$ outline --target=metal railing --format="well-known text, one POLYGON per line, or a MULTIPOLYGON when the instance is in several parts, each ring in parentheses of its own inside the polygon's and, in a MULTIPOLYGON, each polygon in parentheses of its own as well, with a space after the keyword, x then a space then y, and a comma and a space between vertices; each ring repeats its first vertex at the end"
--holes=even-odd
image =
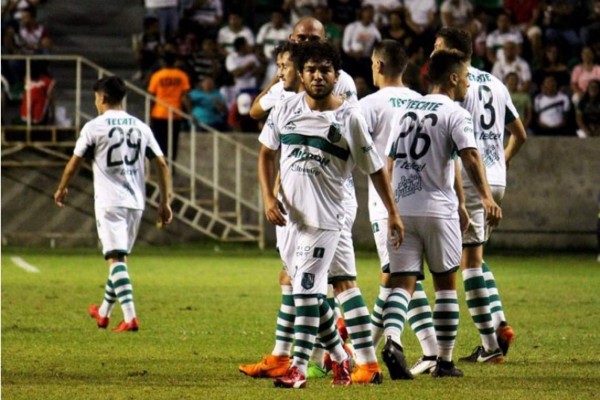
MULTIPOLYGON (((236 231, 239 238, 229 238, 219 234, 210 236, 224 241, 231 240, 256 241, 260 248, 264 248, 264 223, 260 193, 255 178, 251 184, 243 185, 249 181, 243 177, 243 162, 256 163, 258 155, 257 151, 216 130, 197 121, 191 115, 174 108, 151 95, 146 91, 124 78, 128 91, 124 104, 124 108, 150 125, 152 102, 164 105, 169 111, 167 161, 176 181, 174 189, 175 196, 187 206, 201 207, 220 222, 226 224, 225 232, 236 231), (173 161, 173 122, 184 123, 189 127, 189 131, 180 132, 180 146, 189 146, 189 153, 179 152, 181 160, 173 161), (212 153, 208 154, 208 149, 199 149, 199 140, 200 134, 205 144, 207 134, 212 136, 212 153), (222 156, 224 149, 228 146, 234 149, 225 156, 228 166, 234 156, 232 171, 227 168, 225 180, 222 156), (182 141, 189 134, 189 142, 182 141), (228 187, 226 181, 234 181, 228 187), (212 157, 212 163, 206 163, 212 157)), ((67 64, 60 71, 70 68, 74 70, 74 77, 66 80, 75 84, 71 89, 60 81, 56 84, 57 100, 72 105, 73 125, 68 127, 33 125, 29 111, 22 126, 6 124, 2 126, 2 139, 3 153, 10 153, 10 149, 30 145, 63 146, 74 145, 74 140, 84 123, 95 117, 95 109, 91 87, 83 87, 84 82, 94 82, 102 77, 115 75, 112 72, 80 56, 72 55, 38 55, 32 56, 10 55, 1 55, 2 64, 9 61, 25 63, 25 76, 30 77, 32 60, 43 60, 51 62, 52 67, 61 64, 67 64), (61 141, 57 140, 57 132, 70 129, 75 132, 73 140, 61 141), (51 131, 50 137, 45 140, 36 140, 36 131, 51 131), (18 131, 26 132, 23 137, 13 140, 6 133, 18 131)), ((28 110, 31 110, 30 97, 24 94, 28 110)), ((200 231, 207 233, 206 227, 200 231)))

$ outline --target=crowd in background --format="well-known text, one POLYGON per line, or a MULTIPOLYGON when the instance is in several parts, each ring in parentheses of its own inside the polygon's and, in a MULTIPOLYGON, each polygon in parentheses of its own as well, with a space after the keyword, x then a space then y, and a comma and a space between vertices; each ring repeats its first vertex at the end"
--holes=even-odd
MULTIPOLYGON (((295 22, 303 16, 314 16, 324 24, 328 40, 342 52, 344 70, 354 77, 359 98, 373 92, 370 55, 373 45, 381 39, 393 39, 403 43, 411 61, 403 78, 406 85, 422 94, 427 91, 427 59, 432 50, 435 32, 442 26, 456 26, 470 31, 474 41, 473 65, 495 75, 507 84, 529 133, 537 135, 557 135, 600 136, 600 0, 285 0, 281 1, 259 0, 144 0, 145 13, 142 32, 135 36, 136 74, 131 78, 148 89, 152 74, 163 68, 166 54, 176 54, 176 67, 184 71, 189 80, 188 110, 198 121, 224 131, 258 131, 258 125, 247 116, 248 105, 277 72, 272 50, 287 39, 295 22)), ((39 6, 40 0, 7 0, 3 8, 3 53, 39 54, 49 52, 52 44, 46 29, 27 12, 39 6)), ((3 76, 12 84, 21 75, 18 65, 8 71, 3 64, 3 76)))

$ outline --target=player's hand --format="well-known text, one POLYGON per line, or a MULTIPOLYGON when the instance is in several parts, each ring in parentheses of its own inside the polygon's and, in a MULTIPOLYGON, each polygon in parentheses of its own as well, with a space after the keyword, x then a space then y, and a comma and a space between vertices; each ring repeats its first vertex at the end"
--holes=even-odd
POLYGON ((57 206, 61 208, 64 206, 64 201, 68 193, 68 188, 63 188, 65 189, 57 189, 55 193, 54 194, 54 201, 57 206))
POLYGON ((458 210, 459 218, 461 231, 463 234, 466 233, 471 223, 471 221, 467 210, 464 204, 460 204, 458 210))
POLYGON ((269 200, 265 201, 265 215, 267 219, 271 224, 279 226, 286 226, 286 220, 284 216, 286 213, 282 203, 274 197, 271 197, 269 200))
POLYGON ((389 240, 396 250, 399 248, 404 238, 404 227, 399 215, 388 216, 388 224, 389 240))
POLYGON ((486 219, 488 224, 493 227, 498 226, 502 218, 502 211, 499 205, 493 200, 485 201, 484 200, 483 204, 486 214, 486 219))
POLYGON ((157 225, 157 228, 162 229, 163 226, 171 223, 173 218, 173 215, 172 210, 169 204, 159 204, 158 209, 158 213, 156 225, 157 225))

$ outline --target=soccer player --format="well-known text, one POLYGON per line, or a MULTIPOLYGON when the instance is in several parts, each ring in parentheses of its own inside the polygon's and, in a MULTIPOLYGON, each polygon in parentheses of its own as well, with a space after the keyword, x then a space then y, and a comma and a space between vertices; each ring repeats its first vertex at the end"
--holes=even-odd
MULTIPOLYGON (((306 368, 319 328, 330 327, 333 315, 328 304, 324 299, 327 289, 327 274, 337 248, 345 218, 343 203, 345 195, 343 187, 356 163, 370 175, 388 210, 389 216, 389 229, 394 245, 399 246, 403 232, 399 215, 394 206, 387 176, 381 160, 375 151, 359 108, 333 94, 333 87, 339 71, 339 53, 329 44, 317 42, 298 47, 295 57, 295 64, 300 74, 305 91, 283 101, 273 109, 259 139, 262 145, 259 157, 259 176, 267 220, 277 226, 287 225, 287 232, 295 239, 285 244, 292 247, 293 261, 288 268, 292 283, 296 315, 294 327, 294 356, 292 365, 285 375, 275 380, 275 385, 282 387, 304 387, 306 380, 306 368), (280 165, 281 177, 280 200, 273 196, 275 157, 281 151, 280 165), (287 210, 287 220, 283 213, 287 210)), ((320 336, 332 356, 335 384, 347 385, 351 383, 348 360, 335 329, 327 336, 320 336)), ((290 253, 289 248, 283 250, 284 255, 290 253)))
MULTIPOLYGON (((404 86, 402 77, 408 61, 405 51, 399 42, 392 40, 384 40, 375 45, 371 58, 373 79, 374 84, 379 88, 377 92, 363 98, 359 102, 377 151, 383 159, 388 159, 385 150, 391 128, 390 123, 394 115, 399 112, 407 101, 421 99, 420 94, 404 86)), ((372 184, 369 180, 368 193, 369 215, 381 267, 381 284, 371 318, 371 324, 374 347, 377 348, 383 333, 382 309, 391 290, 388 286, 389 272, 389 257, 387 249, 387 211, 372 184)), ((418 368, 434 369, 437 358, 437 343, 432 323, 424 324, 419 324, 422 313, 431 318, 431 311, 427 304, 423 311, 421 299, 413 298, 409 305, 408 318, 415 321, 415 334, 419 337, 425 356, 418 368)), ((424 296, 423 289, 414 292, 424 296)), ((421 289, 421 283, 417 281, 417 287, 421 289)), ((415 374, 421 372, 416 369, 415 374)))
POLYGON ((411 379, 412 375, 406 365, 400 338, 407 315, 407 308, 418 279, 423 279, 423 257, 426 260, 433 277, 436 298, 433 315, 433 321, 438 343, 438 360, 432 375, 436 377, 459 377, 464 374, 453 365, 452 354, 458 326, 459 314, 455 278, 461 259, 461 230, 458 211, 459 201, 454 188, 455 176, 454 153, 457 152, 480 197, 490 224, 495 225, 501 220, 501 210, 494 200, 486 180, 485 170, 473 136, 472 116, 455 102, 464 100, 469 84, 465 54, 455 51, 440 51, 432 55, 429 65, 429 78, 433 86, 430 93, 419 100, 408 100, 391 122, 391 132, 386 148, 392 179, 392 189, 405 226, 405 237, 400 249, 388 246, 391 275, 389 281, 391 291, 383 307, 384 334, 387 339, 382 354, 392 379, 411 379))
MULTIPOLYGON (((329 278, 348 323, 346 328, 354 347, 357 365, 352 374, 353 383, 381 383, 382 377, 371 338, 370 329, 369 313, 359 288, 356 284, 356 270, 351 230, 356 215, 357 207, 352 178, 350 176, 344 185, 344 201, 345 221, 341 235, 329 273, 329 278)), ((280 272, 279 280, 282 290, 282 300, 277 322, 275 347, 270 355, 264 357, 259 363, 240 365, 239 370, 246 375, 256 377, 276 377, 286 372, 290 362, 289 357, 293 341, 293 326, 295 311, 293 304, 291 281, 285 269, 280 272)), ((288 97, 294 92, 303 90, 303 86, 297 81, 296 67, 289 57, 295 48, 318 37, 324 40, 325 35, 322 24, 313 18, 308 17, 303 19, 295 26, 291 41, 298 44, 283 48, 279 54, 278 68, 280 81, 279 85, 283 91, 279 100, 288 97)), ((355 102, 355 87, 352 80, 344 79, 344 71, 338 71, 339 77, 334 86, 333 93, 351 102, 355 102)), ((314 350, 308 377, 323 377, 326 373, 323 358, 325 352, 319 342, 314 350)), ((282 244, 290 235, 285 228, 277 227, 277 239, 284 266, 291 263, 282 252, 282 244)), ((335 309, 334 297, 329 297, 330 307, 335 309)))
MULTIPOLYGON (((483 207, 474 188, 474 183, 467 177, 463 168, 463 182, 467 209, 471 223, 468 231, 463 237, 463 251, 461 265, 467 303, 472 318, 479 332, 482 343, 470 356, 458 359, 459 361, 473 362, 502 363, 511 343, 515 337, 513 329, 507 324, 493 274, 483 259, 484 245, 489 239, 492 226, 486 224, 483 207)), ((500 203, 504 195, 506 184, 506 171, 511 161, 518 152, 526 140, 526 131, 511 100, 510 94, 502 82, 488 73, 469 66, 470 89, 461 105, 474 117, 474 136, 485 166, 487 178, 496 203, 500 203), (504 137, 505 128, 511 133, 504 148, 504 137)), ((442 49, 456 49, 464 53, 470 58, 472 51, 472 42, 470 34, 466 31, 455 28, 443 28, 437 33, 434 51, 442 49)))
POLYGON ((145 157, 149 158, 156 167, 160 194, 157 225, 169 224, 172 220, 172 213, 169 202, 170 188, 168 169, 162 152, 149 127, 141 121, 124 111, 122 102, 126 94, 126 85, 120 77, 112 77, 99 79, 94 85, 95 103, 99 116, 85 124, 75 145, 74 153, 66 167, 54 196, 57 207, 63 207, 68 191, 67 187, 74 177, 84 158, 91 158, 93 169, 97 229, 104 256, 109 266, 109 276, 106 284, 104 299, 100 307, 92 304, 89 308, 89 315, 96 320, 98 328, 107 328, 116 299, 121 305, 124 319, 113 331, 118 332, 135 331, 139 329, 133 298, 133 289, 127 266, 127 257, 131 251, 137 235, 145 203, 145 157))

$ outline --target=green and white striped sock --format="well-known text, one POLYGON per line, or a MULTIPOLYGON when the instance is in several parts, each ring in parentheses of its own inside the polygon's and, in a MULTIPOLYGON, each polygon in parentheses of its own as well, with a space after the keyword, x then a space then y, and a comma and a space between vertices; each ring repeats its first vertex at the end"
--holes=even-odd
POLYGON ((485 261, 484 260, 482 266, 483 276, 488 290, 490 305, 490 312, 491 312, 494 324, 494 328, 497 329, 501 323, 506 321, 502 303, 500 298, 495 279, 494 275, 485 261))
POLYGON ((110 317, 115 304, 117 298, 111 281, 110 276, 107 280, 105 288, 105 295, 102 303, 98 311, 101 317, 110 317))
POLYGON ((111 274, 110 278, 117 298, 120 302, 124 317, 125 322, 129 322, 136 317, 135 307, 133 299, 133 290, 132 285, 126 264, 122 262, 118 262, 111 265, 111 274))
POLYGON ((294 300, 296 311, 296 315, 294 329, 294 354, 293 365, 298 367, 301 373, 306 377, 307 371, 307 365, 310 358, 319 328, 320 322, 319 299, 316 295, 294 295, 294 300))
POLYGON ((418 281, 408 306, 407 318, 412 329, 417 337, 422 348, 423 355, 428 356, 436 356, 438 349, 436 336, 432 316, 432 310, 425 292, 422 285, 421 281, 418 281))
POLYGON ((466 301, 468 308, 474 323, 479 332, 484 349, 492 351, 498 348, 498 345, 493 324, 492 317, 490 311, 489 296, 481 268, 468 268, 462 271, 466 301))
POLYGON ((435 293, 436 297, 433 314, 433 320, 437 338, 438 346, 438 357, 444 361, 452 361, 452 355, 458 328, 459 318, 459 308, 456 290, 440 290, 435 293))
POLYGON ((356 361, 360 365, 377 362, 377 358, 373 345, 370 321, 370 314, 360 290, 357 286, 340 293, 337 297, 344 313, 344 318, 349 337, 354 348, 356 361))
POLYGON ((383 320, 383 308, 386 301, 388 297, 391 292, 391 288, 387 288, 383 286, 380 286, 378 296, 375 302, 371 316, 371 328, 373 344, 376 349, 381 341, 384 329, 383 320))
MULTIPOLYGON (((336 324, 337 318, 334 311, 331 307, 328 301, 319 300, 319 304, 320 322, 319 327, 318 340, 327 350, 330 354, 332 360, 336 362, 340 362, 346 359, 347 357, 346 353, 342 345, 341 339, 338 333, 337 325, 336 324)), ((317 345, 314 346, 313 353, 317 346, 317 345)))
POLYGON ((403 289, 397 287, 392 289, 383 308, 384 333, 385 337, 389 336, 397 343, 401 345, 401 336, 406 319, 408 304, 411 297, 410 293, 403 289))
POLYGON ((294 338, 294 325, 296 313, 292 291, 292 286, 282 284, 281 289, 282 294, 280 308, 277 320, 275 336, 275 346, 272 352, 272 355, 281 356, 290 356, 294 338))

